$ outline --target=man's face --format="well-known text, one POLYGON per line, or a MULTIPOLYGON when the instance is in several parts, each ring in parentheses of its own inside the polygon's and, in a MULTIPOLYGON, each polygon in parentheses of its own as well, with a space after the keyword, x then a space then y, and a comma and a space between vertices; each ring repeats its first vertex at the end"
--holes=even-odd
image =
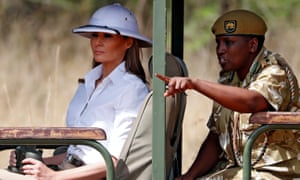
POLYGON ((248 72, 249 68, 251 65, 255 56, 253 56, 253 42, 252 42, 254 38, 250 38, 245 36, 217 36, 216 39, 217 46, 216 47, 216 52, 219 62, 220 66, 221 66, 223 71, 227 72, 228 71, 236 71, 236 72, 244 74, 248 72))

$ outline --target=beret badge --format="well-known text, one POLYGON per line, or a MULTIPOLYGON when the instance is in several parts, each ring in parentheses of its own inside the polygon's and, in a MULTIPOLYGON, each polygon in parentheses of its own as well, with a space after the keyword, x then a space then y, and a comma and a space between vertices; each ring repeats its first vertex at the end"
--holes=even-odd
POLYGON ((236 31, 236 27, 237 25, 236 20, 228 20, 224 21, 224 28, 225 32, 230 33, 232 33, 236 31))

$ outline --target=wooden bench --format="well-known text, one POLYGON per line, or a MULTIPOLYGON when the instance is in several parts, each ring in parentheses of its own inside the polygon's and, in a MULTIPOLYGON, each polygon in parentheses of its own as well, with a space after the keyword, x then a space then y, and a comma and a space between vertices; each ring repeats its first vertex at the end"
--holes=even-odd
POLYGON ((6 145, 10 146, 11 145, 62 145, 77 144, 90 146, 96 149, 102 154, 107 166, 107 180, 114 180, 114 166, 110 155, 106 148, 96 141, 99 140, 105 140, 106 136, 105 132, 101 129, 97 128, 81 128, 51 127, 38 127, 34 128, 28 127, 6 127, 4 128, 0 128, 0 145, 4 146, 6 145))
POLYGON ((252 147, 254 143, 259 136, 261 134, 267 131, 278 129, 300 129, 300 112, 260 112, 252 115, 249 120, 249 123, 257 124, 261 124, 261 126, 253 131, 249 137, 245 146, 244 152, 243 155, 243 179, 246 180, 250 180, 251 178, 251 157, 252 147))

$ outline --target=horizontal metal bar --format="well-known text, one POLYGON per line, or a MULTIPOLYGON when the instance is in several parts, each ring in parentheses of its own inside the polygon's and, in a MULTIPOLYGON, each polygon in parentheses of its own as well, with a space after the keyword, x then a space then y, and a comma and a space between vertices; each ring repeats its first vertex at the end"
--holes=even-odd
POLYGON ((111 156, 105 147, 100 143, 99 143, 95 140, 75 139, 50 139, 52 138, 46 139, 23 139, 19 138, 21 139, 0 139, 0 145, 55 145, 68 145, 72 144, 77 145, 86 145, 94 148, 99 151, 102 155, 106 163, 107 169, 107 177, 105 177, 109 180, 114 180, 114 166, 112 161, 111 156))
POLYGON ((243 180, 250 180, 251 178, 251 159, 252 147, 257 138, 263 133, 267 131, 279 129, 300 129, 300 123, 299 125, 287 124, 266 124, 268 125, 263 125, 254 130, 249 137, 245 145, 245 147, 243 155, 243 180))

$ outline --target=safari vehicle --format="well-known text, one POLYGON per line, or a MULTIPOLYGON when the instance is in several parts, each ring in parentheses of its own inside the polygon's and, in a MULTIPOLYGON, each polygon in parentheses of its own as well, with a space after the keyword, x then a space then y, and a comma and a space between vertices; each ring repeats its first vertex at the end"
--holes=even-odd
MULTIPOLYGON (((152 78, 152 91, 148 96, 140 113, 139 118, 131 133, 128 141, 124 148, 124 152, 116 170, 114 168, 110 156, 107 151, 97 140, 105 139, 105 132, 100 129, 94 128, 68 128, 62 127, 52 128, 0 128, 0 144, 4 145, 8 148, 14 145, 38 145, 41 147, 55 147, 56 145, 83 144, 91 146, 95 148, 102 153, 106 162, 108 168, 107 175, 107 180, 120 179, 152 179, 157 180, 172 179, 181 173, 181 145, 182 123, 186 102, 186 98, 184 93, 178 95, 174 97, 164 98, 163 94, 166 88, 165 83, 156 78, 152 78), (131 163, 135 163, 133 168, 131 163)), ((183 23, 184 15, 183 9, 184 5, 184 0, 172 0, 170 7, 167 9, 167 0, 153 0, 153 56, 149 64, 150 72, 171 76, 187 76, 188 72, 184 64, 183 57, 183 49, 184 45, 183 36, 184 27, 183 23), (171 29, 168 32, 166 23, 169 14, 171 14, 171 29), (167 37, 170 37, 171 45, 170 52, 166 49, 167 37), (171 36, 166 33, 171 32, 171 36)), ((251 147, 257 136, 265 131, 277 128, 290 129, 299 129, 300 113, 271 113, 264 112, 253 115, 250 122, 264 124, 252 134, 245 149, 243 166, 244 170, 244 179, 250 179, 251 175, 251 167, 250 163, 251 147)))

